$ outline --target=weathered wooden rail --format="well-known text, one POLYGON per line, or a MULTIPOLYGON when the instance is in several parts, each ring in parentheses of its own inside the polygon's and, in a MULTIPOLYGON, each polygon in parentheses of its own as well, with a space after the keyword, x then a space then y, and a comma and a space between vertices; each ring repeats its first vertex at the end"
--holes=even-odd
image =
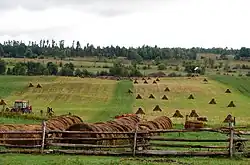
POLYGON ((247 153, 249 148, 245 143, 250 141, 250 138, 242 137, 240 136, 250 135, 250 131, 245 131, 237 130, 242 127, 234 127, 231 123, 229 127, 212 128, 190 129, 173 129, 165 130, 143 131, 138 130, 138 126, 133 132, 106 132, 74 131, 64 131, 54 130, 52 131, 46 130, 46 123, 43 121, 41 131, 0 131, 0 153, 56 153, 73 154, 96 155, 129 155, 134 156, 138 155, 143 156, 200 156, 218 156, 220 155, 232 157, 237 154, 242 153, 242 154, 247 153), (229 137, 222 139, 174 138, 168 137, 167 135, 171 133, 187 133, 189 132, 195 133, 202 132, 215 132, 219 134, 223 134, 229 137), (62 134, 88 135, 88 137, 79 137, 75 136, 71 137, 61 137, 62 134), (12 135, 17 135, 19 134, 25 135, 25 137, 19 138, 12 135), (72 140, 80 142, 78 143, 74 143, 64 142, 72 140), (104 143, 112 140, 115 144, 104 143), (238 148, 238 145, 242 145, 244 150, 238 148), (109 137, 112 135, 121 135, 116 137, 109 137), (211 143, 209 146, 202 143, 211 143), (160 136, 160 134, 164 134, 165 136, 160 136), (94 137, 90 135, 96 135, 94 137))

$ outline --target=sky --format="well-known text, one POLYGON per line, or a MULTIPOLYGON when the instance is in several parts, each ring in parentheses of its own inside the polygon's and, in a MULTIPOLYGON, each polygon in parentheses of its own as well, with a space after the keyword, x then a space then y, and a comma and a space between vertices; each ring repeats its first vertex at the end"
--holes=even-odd
POLYGON ((186 48, 197 47, 203 47, 207 48, 216 47, 226 47, 231 48, 250 47, 250 24, 248 20, 250 15, 249 5, 250 7, 250 0, 0 0, 0 42, 11 40, 21 40, 26 43, 29 41, 39 41, 41 39, 65 40, 65 45, 71 45, 73 40, 80 41, 81 45, 92 44, 96 46, 103 46, 116 45, 128 47, 131 46, 135 47, 145 45, 164 47, 182 47, 186 48))

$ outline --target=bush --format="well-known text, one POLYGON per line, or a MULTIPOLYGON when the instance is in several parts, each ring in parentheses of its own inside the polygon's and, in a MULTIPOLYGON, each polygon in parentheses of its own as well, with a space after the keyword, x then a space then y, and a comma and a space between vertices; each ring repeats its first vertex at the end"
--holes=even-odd
POLYGON ((165 70, 166 69, 166 65, 162 63, 158 65, 158 70, 165 70))

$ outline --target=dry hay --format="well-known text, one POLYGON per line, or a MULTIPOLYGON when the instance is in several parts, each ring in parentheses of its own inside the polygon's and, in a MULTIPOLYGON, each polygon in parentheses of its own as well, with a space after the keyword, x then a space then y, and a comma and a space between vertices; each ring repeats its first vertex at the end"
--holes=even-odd
POLYGON ((185 127, 184 125, 185 129, 192 129, 203 128, 205 126, 203 122, 201 121, 186 121, 185 123, 185 127))
POLYGON ((199 117, 199 116, 196 112, 195 110, 192 110, 189 116, 190 117, 199 117))
POLYGON ((227 107, 236 107, 236 106, 232 100, 227 107))
POLYGON ((30 82, 28 87, 33 87, 35 86, 31 83, 30 82))
POLYGON ((153 84, 157 84, 157 83, 154 79, 153 84))
POLYGON ((149 77, 146 79, 151 80, 151 78, 149 77))
POLYGON ((231 93, 230 89, 228 89, 224 92, 227 93, 231 93))
POLYGON ((137 99, 142 99, 141 95, 139 93, 136 98, 137 99))
POLYGON ((156 105, 154 109, 152 110, 155 111, 162 111, 162 109, 158 106, 160 105, 156 105))
POLYGON ((154 95, 152 94, 150 94, 149 98, 151 99, 155 99, 154 95))
POLYGON ((143 76, 142 80, 146 80, 143 76))
POLYGON ((205 77, 203 81, 203 82, 207 83, 208 81, 205 77))
POLYGON ((178 118, 183 118, 183 116, 180 112, 179 110, 176 110, 173 116, 171 117, 178 118))
POLYGON ((230 114, 224 119, 223 123, 227 123, 234 122, 234 119, 232 115, 230 114))
POLYGON ((135 79, 134 84, 138 84, 138 81, 136 80, 135 79))
POLYGON ((161 80, 158 78, 155 80, 159 82, 161 80))
POLYGON ((145 113, 142 108, 138 108, 137 112, 135 114, 145 115, 145 113))
POLYGON ((0 105, 7 105, 7 103, 2 99, 1 98, 0 105))
POLYGON ((162 98, 162 100, 168 100, 167 96, 165 94, 162 98))
POLYGON ((208 103, 211 104, 216 104, 216 102, 214 98, 208 103))
POLYGON ((144 84, 148 84, 148 83, 145 79, 144 84))
POLYGON ((189 95, 188 99, 194 99, 194 97, 191 93, 190 96, 189 95))
POLYGON ((129 88, 128 93, 132 94, 134 92, 130 89, 129 88))
POLYGON ((167 86, 164 91, 167 92, 171 91, 170 90, 167 86))
POLYGON ((39 84, 38 83, 36 88, 41 88, 43 87, 39 84))
POLYGON ((208 121, 207 117, 203 116, 204 117, 197 117, 198 122, 199 121, 208 122, 208 121))

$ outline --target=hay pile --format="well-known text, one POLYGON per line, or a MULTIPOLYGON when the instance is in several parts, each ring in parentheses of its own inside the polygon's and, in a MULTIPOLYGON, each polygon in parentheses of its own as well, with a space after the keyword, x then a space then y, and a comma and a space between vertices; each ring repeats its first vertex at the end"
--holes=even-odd
POLYGON ((36 88, 41 88, 43 87, 39 84, 38 83, 36 88))
POLYGON ((137 99, 142 99, 141 95, 139 93, 136 98, 137 99))
POLYGON ((211 104, 216 104, 216 102, 214 98, 212 98, 212 100, 208 103, 211 104))
POLYGON ((150 94, 149 98, 151 99, 155 99, 154 95, 152 94, 150 94))
POLYGON ((197 111, 193 110, 192 110, 189 116, 190 117, 196 117, 196 118, 200 116, 195 112, 197 111))
POLYGON ((31 83, 30 82, 28 87, 33 87, 35 86, 31 83))
POLYGON ((236 106, 232 100, 227 107, 236 107, 236 106))
POLYGON ((145 113, 142 108, 138 108, 137 112, 135 114, 141 115, 145 115, 145 113))
POLYGON ((162 100, 168 100, 167 96, 165 94, 162 98, 162 100))
POLYGON ((179 110, 176 110, 173 116, 171 117, 178 118, 183 118, 183 116, 180 112, 179 110))
POLYGON ((227 93, 231 93, 230 89, 228 89, 224 92, 227 93))
POLYGON ((185 127, 184 125, 185 129, 193 129, 202 128, 206 125, 201 121, 186 121, 185 123, 185 127))
POLYGON ((189 95, 188 99, 194 99, 194 97, 191 93, 190 96, 189 95))

